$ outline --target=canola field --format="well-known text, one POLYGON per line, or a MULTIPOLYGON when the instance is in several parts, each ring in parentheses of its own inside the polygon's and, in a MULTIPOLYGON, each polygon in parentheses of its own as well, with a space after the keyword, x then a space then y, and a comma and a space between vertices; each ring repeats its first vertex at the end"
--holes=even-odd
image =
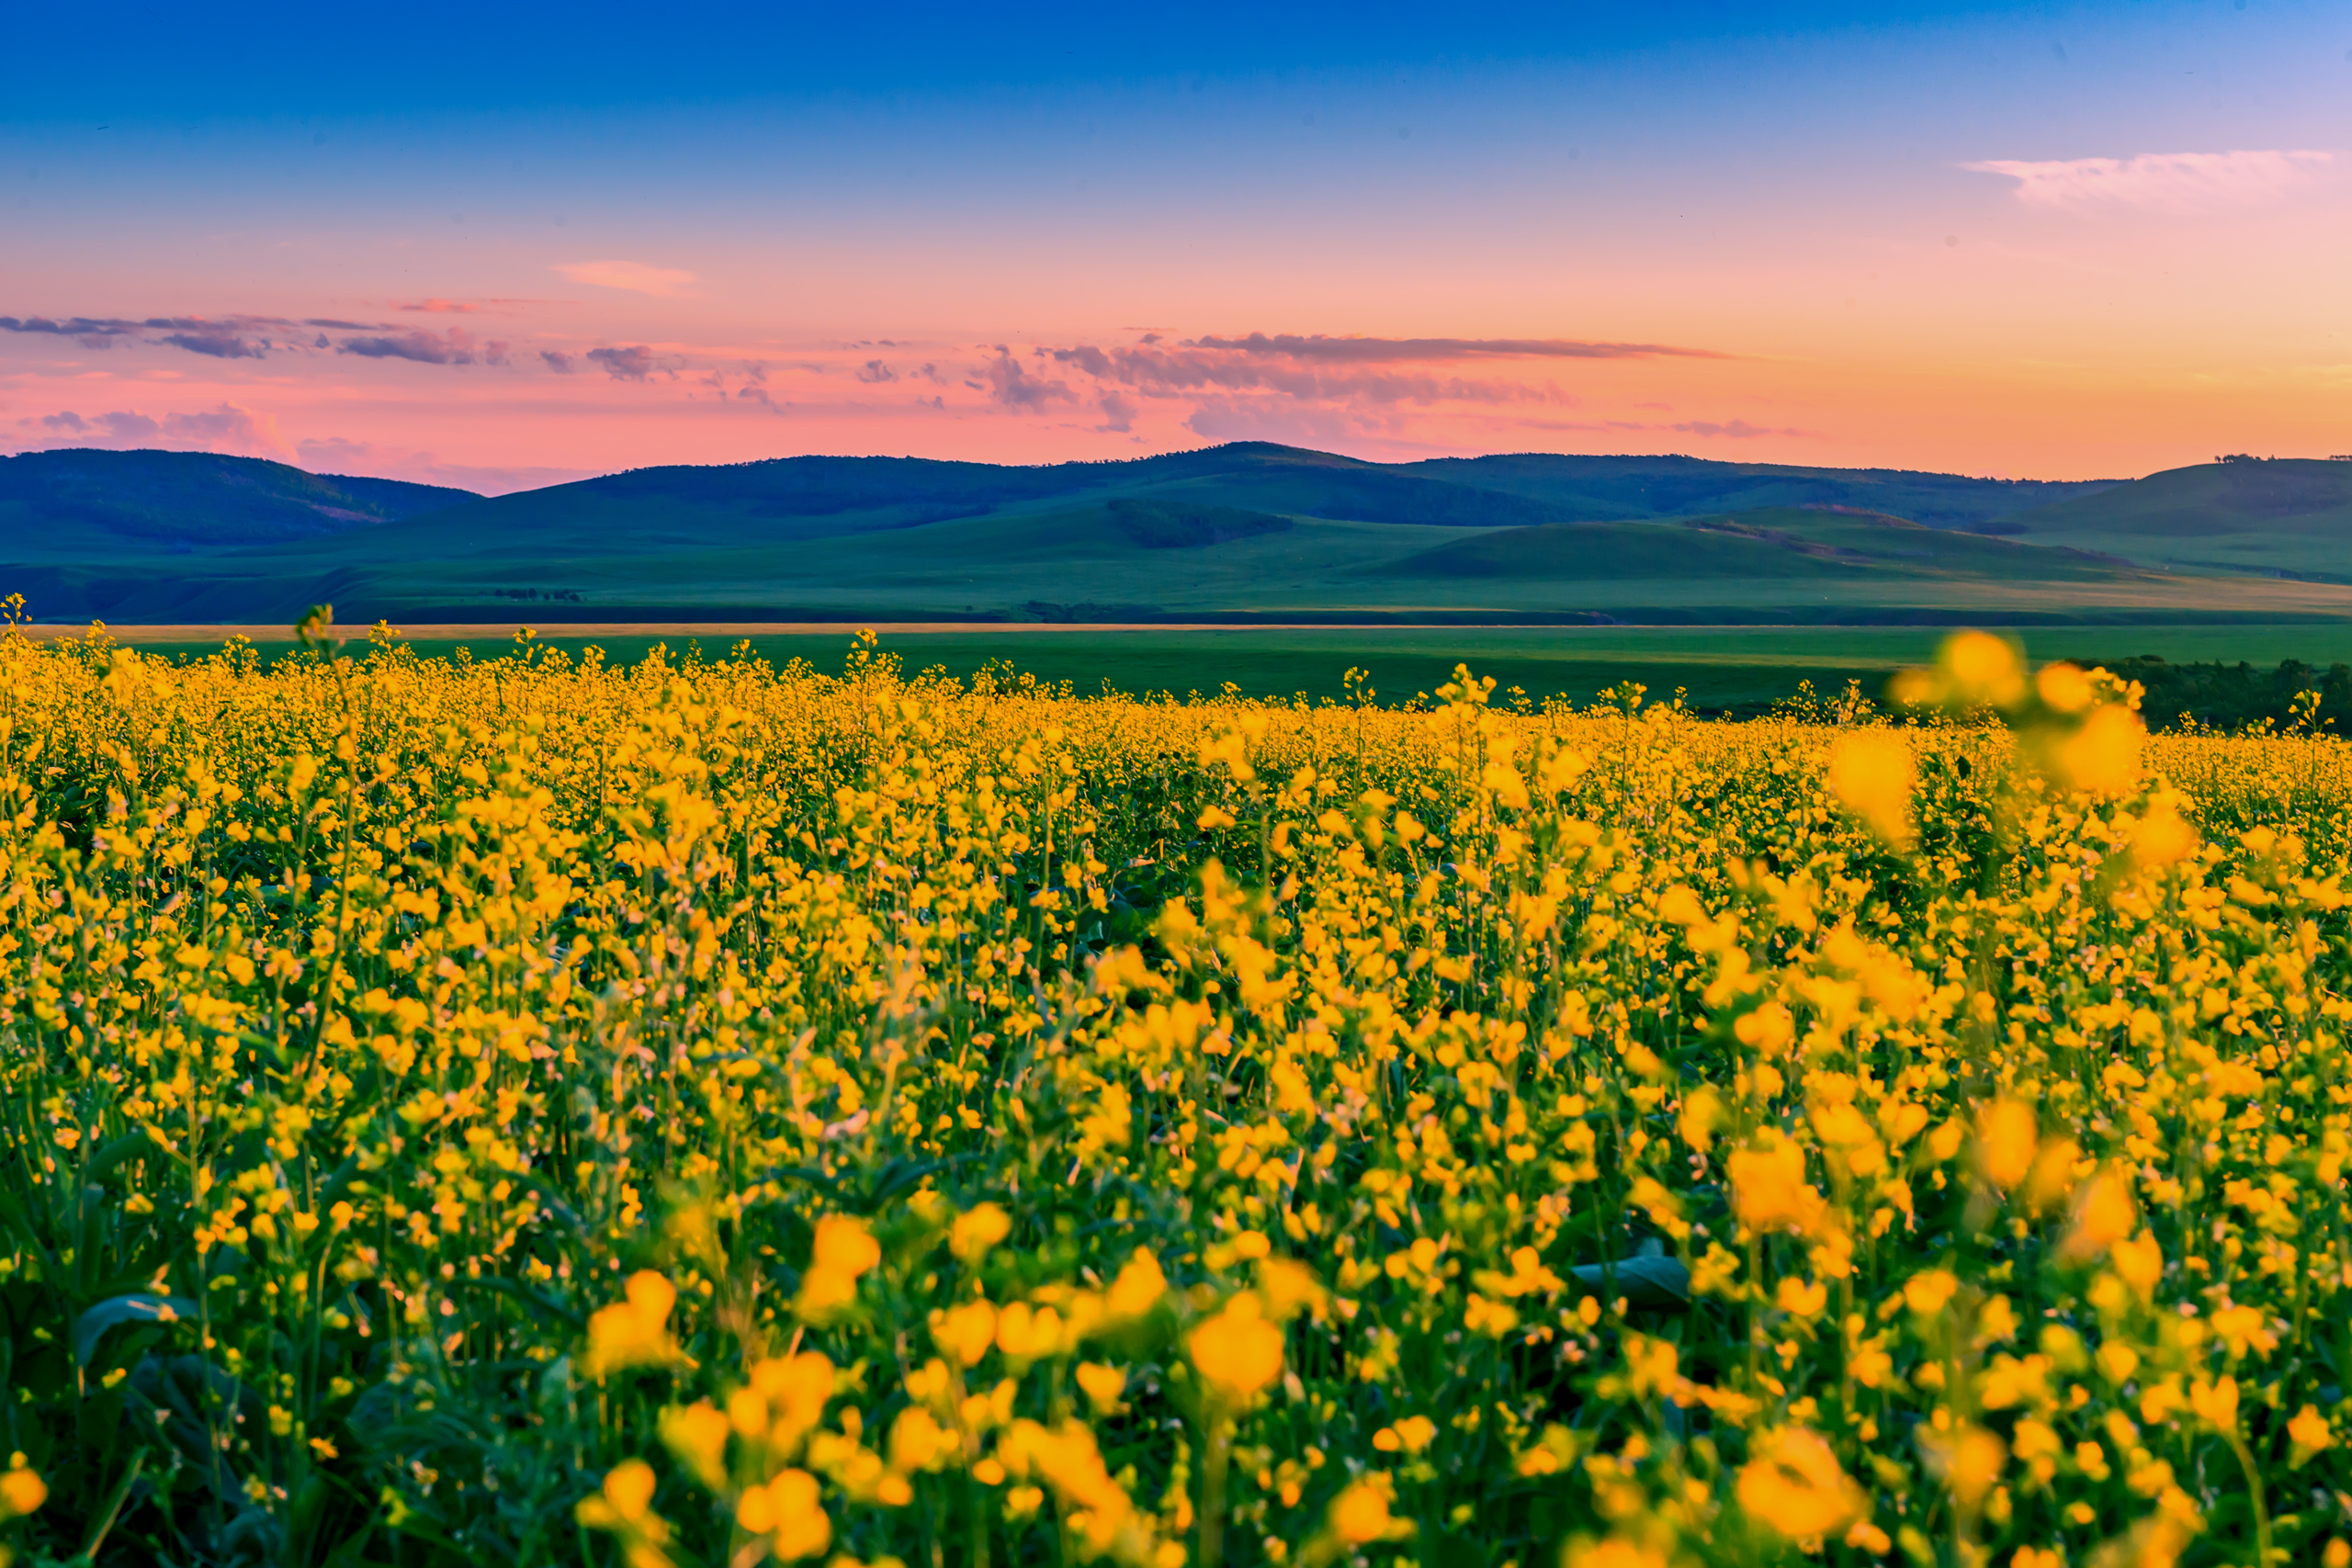
POLYGON ((876 656, 834 677, 756 660, 424 660, 386 638, 262 667, 246 648, 177 665, 85 638, 40 647, 0 637, 0 1541, 18 1563, 1009 1565, 1605 1568, 1815 1561, 1962 1568, 2352 1562, 2345 1373, 2352 1342, 2346 745, 2323 732, 2145 738, 2123 686, 1967 635, 1905 682, 1905 723, 1851 701, 1743 724, 1701 721, 1628 690, 1589 708, 1517 705, 1466 675, 1416 708, 1083 698, 1019 682, 911 677, 876 656))

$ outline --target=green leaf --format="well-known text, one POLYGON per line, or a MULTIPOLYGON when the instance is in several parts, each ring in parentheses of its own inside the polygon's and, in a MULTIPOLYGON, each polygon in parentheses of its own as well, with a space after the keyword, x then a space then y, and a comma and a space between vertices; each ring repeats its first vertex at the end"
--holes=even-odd
MULTIPOLYGON (((1663 1256, 1639 1256, 1613 1264, 1614 1287, 1632 1306, 1649 1307, 1688 1306, 1690 1297, 1689 1270, 1679 1259, 1663 1256)), ((1602 1264, 1575 1266, 1569 1272, 1582 1284, 1598 1287, 1605 1283, 1605 1271, 1602 1264)))
POLYGON ((74 1340, 76 1361, 85 1368, 90 1366, 105 1336, 112 1329, 129 1324, 169 1324, 189 1314, 180 1310, 185 1303, 168 1296, 146 1292, 137 1292, 112 1297, 87 1309, 75 1323, 74 1340))

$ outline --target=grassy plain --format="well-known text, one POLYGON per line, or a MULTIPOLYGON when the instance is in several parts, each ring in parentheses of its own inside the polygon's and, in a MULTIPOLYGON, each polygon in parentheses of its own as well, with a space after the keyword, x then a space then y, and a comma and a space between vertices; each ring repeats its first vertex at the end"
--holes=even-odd
MULTIPOLYGON (((881 651, 898 656, 910 673, 935 667, 963 678, 993 662, 1086 694, 1109 687, 1130 694, 1217 692, 1228 682, 1250 696, 1342 699, 1348 669, 1363 669, 1384 704, 1434 691, 1461 661, 1535 699, 1561 695, 1581 703, 1628 680, 1648 686, 1652 700, 1668 700, 1679 686, 1702 711, 1758 712, 1795 693, 1802 681, 1833 694, 1853 678, 1875 697, 1892 671, 1928 660, 1945 631, 1927 626, 1498 627, 1494 626, 1130 627, 1031 624, 958 626, 885 625, 877 628, 881 651)), ((2282 623, 1998 627, 2033 656, 2097 663, 2152 653, 2176 663, 2244 661, 2268 668, 2291 658, 2322 668, 2352 659, 2352 621, 2323 620, 2282 623)), ((716 659, 742 639, 777 666, 801 658, 824 673, 839 674, 854 639, 852 626, 673 624, 541 627, 537 641, 576 656, 594 645, 613 663, 633 664, 656 645, 716 659)), ((444 658, 462 648, 479 660, 511 651, 516 626, 412 627, 411 644, 423 655, 444 658)), ((122 642, 175 657, 200 658, 250 627, 116 627, 122 642)), ((255 639, 266 656, 292 650, 284 637, 255 639)), ((74 629, 41 627, 38 635, 62 635, 74 629)))

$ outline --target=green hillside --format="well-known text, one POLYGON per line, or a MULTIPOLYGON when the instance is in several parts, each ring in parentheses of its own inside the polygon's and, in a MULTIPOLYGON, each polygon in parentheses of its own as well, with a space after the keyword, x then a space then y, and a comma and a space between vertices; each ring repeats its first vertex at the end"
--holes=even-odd
MULTIPOLYGON (((1308 621, 1851 625, 1996 620, 2048 623, 2352 616, 2352 589, 2196 562, 2172 565, 2167 551, 2245 547, 2318 557, 2342 531, 2346 465, 2229 464, 2119 485, 2019 486, 1948 476, 1702 463, 1694 459, 1517 457, 1389 466, 1276 446, 1246 443, 1126 462, 1013 467, 897 458, 798 457, 723 467, 652 468, 498 498, 307 476, 278 466, 174 454, 74 454, 41 501, 19 482, 16 533, 0 536, 0 570, 40 616, 152 625, 231 621, 281 626, 321 601, 356 622, 793 620, 1308 621), (1830 498, 1654 514, 1645 510, 1699 493, 1830 498), (1886 509, 1899 500, 1966 526, 1932 526, 1886 509), (2210 539, 2183 523, 2208 511, 2234 521, 2210 539), (74 520, 103 502, 104 526, 74 520)), ((39 473, 35 458, 15 458, 8 473, 39 473)))
POLYGON ((1785 507, 1681 519, 1486 529, 1347 521, 1114 498, 825 536, 642 550, 523 555, 505 550, 384 560, 376 547, 381 530, 260 551, 191 559, 168 571, 57 568, 33 596, 36 609, 73 593, 107 599, 94 613, 127 625, 234 619, 282 625, 311 603, 332 602, 347 622, 528 621, 551 627, 567 622, 1016 619, 1136 622, 1247 619, 1848 624, 2018 619, 2045 622, 2352 615, 2352 590, 2324 584, 2168 573, 2071 548, 1934 529, 1881 515, 1785 507))
POLYGON ((2094 494, 2124 483, 2119 480, 2067 481, 2003 480, 1905 470, 1815 468, 1785 465, 1731 463, 1681 457, 1600 457, 1524 454, 1430 460, 1408 466, 1410 471, 1561 504, 1592 519, 1654 517, 1806 506, 1846 506, 1892 514, 1938 527, 2005 534, 2013 514, 2072 497, 2094 494))
POLYGON ((2024 538, 2108 552, 2159 567, 2307 577, 2319 581, 2352 582, 2352 462, 2315 459, 2238 459, 2160 472, 2131 484, 2056 502, 2012 519, 2024 538))
POLYGON ((12 562, 105 561, 233 549, 352 531, 480 499, 471 491, 371 478, 314 475, 280 463, 201 453, 68 449, 0 457, 0 558, 12 562))
POLYGON ((2127 563, 2089 554, 1928 527, 1885 514, 1811 508, 1769 508, 1657 523, 1623 523, 1496 530, 1448 543, 1382 567, 1384 575, 1443 579, 1524 579, 1549 581, 1609 582, 1639 578, 1804 579, 1852 582, 1984 581, 1990 583, 2114 582, 2150 576, 2127 563))

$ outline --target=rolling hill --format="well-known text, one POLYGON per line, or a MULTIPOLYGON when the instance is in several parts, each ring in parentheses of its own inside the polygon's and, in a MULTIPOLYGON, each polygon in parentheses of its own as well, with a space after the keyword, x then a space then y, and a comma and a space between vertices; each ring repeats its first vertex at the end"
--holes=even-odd
POLYGON ((68 449, 0 457, 0 560, 102 562, 154 556, 221 551, 342 533, 481 499, 470 491, 380 479, 319 475, 266 460, 195 453, 68 449))
POLYGON ((1656 517, 1810 506, 1846 506, 1891 514, 1936 527, 1996 534, 2012 532, 2008 520, 2016 513, 2075 497, 2096 494, 2126 482, 2005 480, 1894 469, 1826 469, 1782 465, 1730 463, 1679 457, 1595 457, 1533 454, 1426 460, 1407 469, 1566 506, 1592 520, 1656 517))
POLYGON ((1809 623, 2352 615, 2352 592, 2327 583, 2278 581, 2269 558, 2198 562, 2183 569, 2166 552, 2238 545, 2314 556, 2341 533, 2352 465, 2216 465, 2126 483, 2018 483, 1897 471, 1534 455, 1387 465, 1265 444, 1245 443, 1129 461, 1022 468, 905 458, 792 457, 724 467, 650 468, 501 497, 304 474, 276 465, 179 454, 43 453, 0 462, 0 563, 40 616, 124 622, 288 622, 311 603, 333 602, 345 620, 608 622, 692 619, 1457 620, 1809 623), (2231 528, 2201 538, 2193 524, 2209 512, 2231 528))
POLYGON ((2009 520, 2019 536, 2119 555, 2155 566, 2303 578, 2319 581, 2352 582, 2352 462, 2319 459, 2240 459, 2159 472, 2127 485, 2064 499, 2020 513, 2009 520))

